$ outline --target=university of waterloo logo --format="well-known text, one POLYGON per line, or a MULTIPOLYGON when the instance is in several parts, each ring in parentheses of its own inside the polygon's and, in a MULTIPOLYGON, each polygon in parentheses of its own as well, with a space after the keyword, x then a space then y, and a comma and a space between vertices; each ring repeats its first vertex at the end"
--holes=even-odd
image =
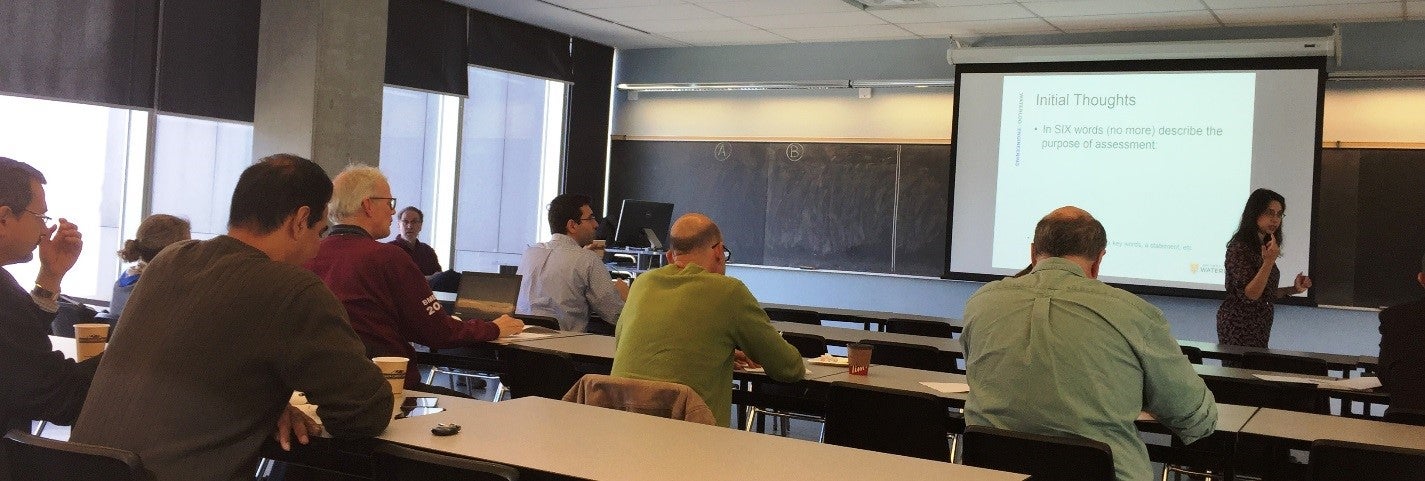
POLYGON ((1191 272, 1191 273, 1195 274, 1199 271, 1200 267, 1199 263, 1193 262, 1195 263, 1190 263, 1189 268, 1191 272))

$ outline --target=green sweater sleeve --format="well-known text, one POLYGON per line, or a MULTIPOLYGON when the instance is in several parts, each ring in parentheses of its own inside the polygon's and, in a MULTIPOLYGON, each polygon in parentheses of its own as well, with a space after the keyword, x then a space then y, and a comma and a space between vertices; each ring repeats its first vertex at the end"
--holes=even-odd
POLYGON ((770 323, 770 319, 744 284, 734 279, 728 278, 734 282, 734 292, 727 296, 729 301, 728 311, 731 318, 735 320, 734 339, 738 348, 742 350, 754 361, 762 365, 767 375, 773 379, 782 382, 794 382, 803 379, 805 375, 805 365, 796 348, 788 343, 770 323))
POLYGON ((1143 402, 1144 410, 1154 415, 1160 423, 1174 432, 1184 443, 1190 443, 1214 433, 1218 413, 1215 399, 1181 351, 1160 311, 1150 307, 1140 340, 1134 345, 1144 371, 1143 402))

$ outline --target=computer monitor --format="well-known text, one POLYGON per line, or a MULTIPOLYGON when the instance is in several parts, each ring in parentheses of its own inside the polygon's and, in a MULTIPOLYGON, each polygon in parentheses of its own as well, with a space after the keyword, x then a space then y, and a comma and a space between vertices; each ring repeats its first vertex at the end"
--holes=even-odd
POLYGON ((663 250, 667 244, 667 239, 674 205, 670 203, 626 199, 622 201, 614 238, 613 245, 620 247, 636 247, 663 250))

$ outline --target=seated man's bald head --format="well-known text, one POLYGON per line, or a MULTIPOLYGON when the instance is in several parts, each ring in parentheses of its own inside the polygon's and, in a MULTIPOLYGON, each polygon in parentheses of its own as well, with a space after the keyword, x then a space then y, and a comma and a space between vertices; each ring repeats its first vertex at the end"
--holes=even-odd
POLYGON ((1042 218, 1036 226, 1033 244, 1033 254, 1036 259, 1040 257, 1078 257, 1090 260, 1098 259, 1106 247, 1106 232, 1101 223, 1085 210, 1072 206, 1065 206, 1054 210, 1042 218))
POLYGON ((674 253, 686 253, 697 249, 709 247, 723 239, 718 227, 708 216, 698 213, 688 213, 678 218, 671 227, 669 236, 670 250, 674 253))

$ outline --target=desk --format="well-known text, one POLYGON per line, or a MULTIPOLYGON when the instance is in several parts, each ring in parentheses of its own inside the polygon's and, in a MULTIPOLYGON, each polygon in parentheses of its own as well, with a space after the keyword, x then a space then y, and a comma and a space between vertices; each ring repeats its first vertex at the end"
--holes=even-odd
POLYGON ((1362 362, 1362 356, 1272 349, 1265 349, 1224 344, 1220 344, 1198 341, 1178 340, 1181 346, 1195 347, 1201 350, 1205 358, 1224 360, 1239 360, 1245 352, 1262 352, 1295 356, 1317 358, 1327 361, 1329 369, 1339 371, 1345 374, 1358 368, 1362 362))
POLYGON ((50 335, 49 339, 52 345, 53 350, 61 352, 67 359, 77 359, 76 342, 75 338, 69 338, 50 335))
POLYGON ((879 311, 833 308, 772 303, 760 303, 763 308, 791 309, 813 311, 834 319, 840 319, 878 322, 893 318, 929 321, 947 323, 957 332, 963 329, 963 324, 961 320, 943 317, 879 311))
POLYGON ((925 393, 951 400, 952 407, 963 407, 968 393, 946 393, 924 386, 920 382, 967 383, 964 375, 883 365, 872 365, 867 375, 852 375, 844 369, 835 375, 817 378, 813 381, 820 383, 830 383, 840 381, 873 386, 925 393))
POLYGON ((616 347, 615 337, 594 335, 582 335, 536 339, 519 342, 518 345, 567 353, 572 356, 595 360, 612 361, 616 347))
POLYGON ((823 481, 834 479, 866 479, 1024 480, 1026 476, 941 462, 917 459, 735 430, 534 397, 529 397, 495 403, 449 403, 445 412, 392 422, 380 439, 409 446, 591 480, 625 480, 632 481, 681 479, 742 481, 756 479, 823 481), (445 437, 432 436, 430 427, 439 422, 454 422, 465 427, 461 434, 445 437))
POLYGON ((960 344, 958 340, 944 338, 873 331, 777 321, 773 321, 772 325, 779 331, 822 336, 831 344, 842 345, 866 339, 932 346, 943 351, 958 353, 962 352, 960 344))
POLYGON ((1265 408, 1258 411, 1242 428, 1241 434, 1281 440, 1298 449, 1306 449, 1314 440, 1329 439, 1368 444, 1415 449, 1425 449, 1425 427, 1329 415, 1314 414, 1265 408))

